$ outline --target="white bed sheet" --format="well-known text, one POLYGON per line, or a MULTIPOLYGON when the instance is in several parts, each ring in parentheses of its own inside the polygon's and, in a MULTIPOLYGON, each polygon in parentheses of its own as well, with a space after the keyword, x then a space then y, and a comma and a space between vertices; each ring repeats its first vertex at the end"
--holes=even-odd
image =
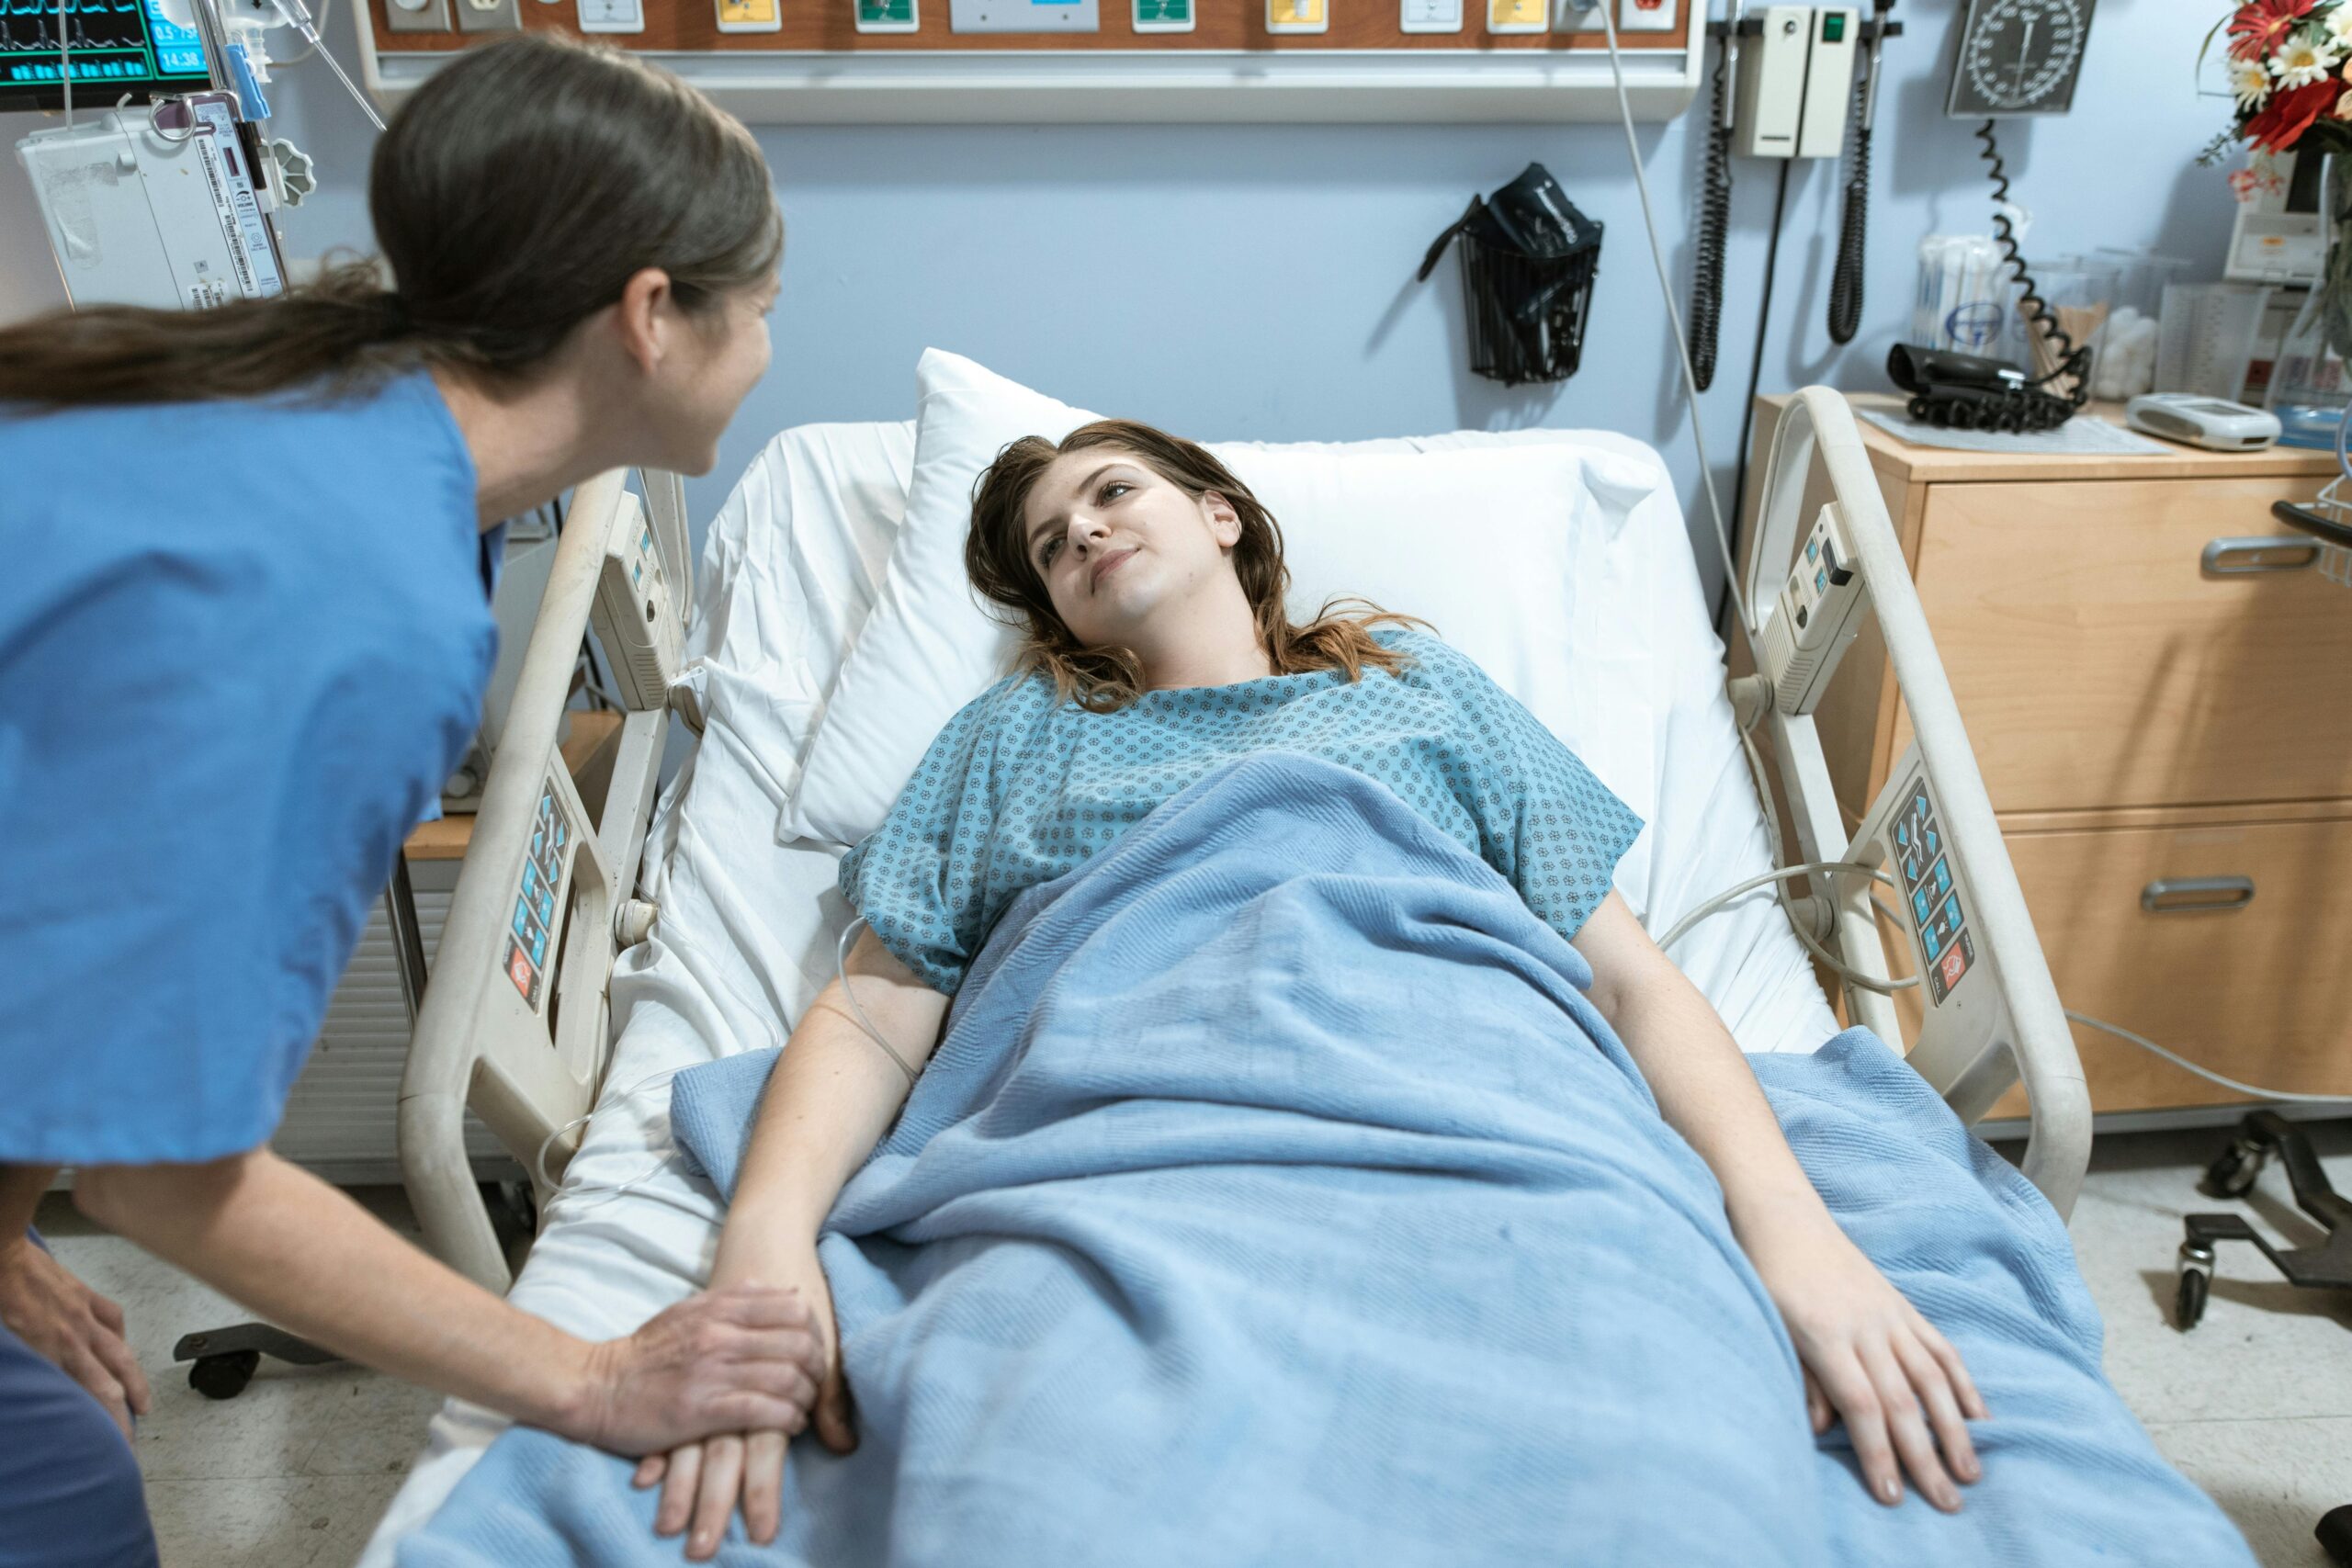
MULTIPOLYGON (((511 1296, 515 1303, 592 1340, 622 1335, 690 1292, 707 1272, 722 1211, 708 1185, 676 1168, 668 1125, 666 1077, 684 1066, 780 1042, 832 971, 834 943, 848 912, 833 889, 839 849, 807 842, 775 843, 773 830, 833 680, 878 590, 911 470, 915 428, 910 423, 799 426, 777 435, 747 473, 709 530, 687 650, 701 681, 707 732, 657 811, 648 845, 646 884, 662 911, 656 936, 623 956, 611 989, 617 1043, 606 1089, 511 1296)), ((1651 637, 1613 655, 1595 678, 1651 712, 1657 739, 1646 856, 1629 861, 1619 887, 1656 931, 1714 891, 1770 866, 1759 807, 1723 690, 1723 662, 1672 490, 1664 485, 1632 515, 1607 563, 1609 597, 1641 606, 1651 637)), ((1758 894, 1702 924, 1674 953, 1749 1052, 1814 1050, 1838 1028, 1804 953, 1767 895, 1758 894)), ((432 1421, 427 1446, 366 1549, 363 1568, 390 1568, 398 1541, 434 1512, 505 1422, 455 1400, 432 1421)), ((1457 446, 1554 440, 1605 446, 1657 464, 1650 447, 1608 432, 1467 433, 1363 446, 1457 446)))

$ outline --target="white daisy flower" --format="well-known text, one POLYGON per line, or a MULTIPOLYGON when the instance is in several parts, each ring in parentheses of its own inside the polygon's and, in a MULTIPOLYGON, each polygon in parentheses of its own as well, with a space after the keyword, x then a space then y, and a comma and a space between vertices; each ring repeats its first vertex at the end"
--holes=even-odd
POLYGON ((2265 105, 2271 91, 2271 82, 2268 73, 2259 62, 2244 62, 2233 64, 2231 69, 2231 85, 2242 111, 2256 112, 2265 105))
POLYGON ((2312 40, 2299 38, 2281 48, 2272 58, 2271 68, 2279 87, 2290 89, 2318 82, 2326 78, 2342 57, 2342 51, 2332 39, 2312 40))
POLYGON ((2352 49, 2352 3, 2339 3, 2328 11, 2322 19, 2327 37, 2341 49, 2352 49))

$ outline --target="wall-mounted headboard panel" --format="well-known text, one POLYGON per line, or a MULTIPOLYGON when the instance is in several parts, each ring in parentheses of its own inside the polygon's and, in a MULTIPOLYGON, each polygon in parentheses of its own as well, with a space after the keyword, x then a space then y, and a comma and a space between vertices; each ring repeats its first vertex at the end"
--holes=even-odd
MULTIPOLYGON (((659 61, 751 122, 1549 121, 1613 119, 1616 91, 1597 8, 1576 0, 365 0, 354 6, 367 85, 389 105, 454 51, 515 28, 594 37, 659 61)), ((1627 96, 1636 118, 1663 119, 1682 112, 1697 92, 1703 27, 1693 29, 1690 0, 1607 0, 1616 6, 1627 96)))

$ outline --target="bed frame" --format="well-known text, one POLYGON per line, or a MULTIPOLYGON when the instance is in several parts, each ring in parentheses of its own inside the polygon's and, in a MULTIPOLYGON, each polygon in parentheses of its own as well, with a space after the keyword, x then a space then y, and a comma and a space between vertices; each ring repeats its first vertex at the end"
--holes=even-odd
MULTIPOLYGON (((420 1010, 400 1097, 399 1138, 405 1180, 428 1247, 472 1279, 503 1292, 512 1279, 465 1152, 461 1123, 470 1108, 530 1172, 543 1205, 578 1142, 612 1053, 606 987, 617 953, 647 935, 659 911, 634 896, 670 716, 662 705, 629 709, 602 802, 583 801, 557 750, 559 725, 609 553, 650 525, 665 561, 671 603, 648 604, 648 615, 684 615, 693 597, 682 489, 674 475, 647 474, 642 503, 614 471, 579 487, 568 518, 420 1010), (551 906, 555 918, 542 928, 530 916, 551 906)), ((1900 834, 1922 800, 1967 915, 1968 970, 1930 1004, 1907 1058, 1968 1122, 2022 1076, 2032 1112, 2023 1169, 2063 1216, 2069 1213, 2088 1157, 2090 1106, 2073 1041, 1861 439, 1842 397, 1818 386, 1800 391, 1779 427, 1765 477, 1750 603, 1792 559, 1823 505, 1838 508, 1918 739, 1856 834, 1846 832, 1808 705, 1761 714, 1791 807, 1800 859, 1901 865, 1900 834)), ((1885 980, 1891 970, 1865 876, 1838 876, 1821 934, 1854 970, 1885 980)), ((1849 987, 1849 1015, 1892 1043, 1905 1036, 1886 998, 1849 987)), ((1919 921, 1905 930, 1921 954, 1919 921)))

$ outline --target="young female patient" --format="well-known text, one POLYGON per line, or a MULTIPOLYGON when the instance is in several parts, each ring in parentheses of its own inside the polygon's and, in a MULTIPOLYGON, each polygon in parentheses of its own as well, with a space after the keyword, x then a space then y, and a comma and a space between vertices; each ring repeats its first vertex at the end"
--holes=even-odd
MULTIPOLYGON (((1801 1360, 1815 1432, 1843 1417, 1867 1483, 1883 1503, 1900 1501, 1903 1472, 1939 1508, 1961 1506, 1955 1483, 1980 1474, 1963 1419, 1987 1414, 1957 1353, 1843 1234, 1798 1165, 1737 1046, 1706 1001, 1655 945, 1609 881, 1640 824, 1538 721, 1443 642, 1379 611, 1290 624, 1279 529, 1245 486, 1202 447, 1131 422, 1102 421, 1054 444, 1032 436, 1008 446, 977 487, 967 570, 980 592, 1025 620, 1024 668, 979 696, 944 728, 884 825, 842 863, 841 889, 868 921, 846 970, 867 1015, 913 1069, 933 1052, 951 998, 997 919, 1021 892, 1067 873, 1222 762, 1268 749, 1311 754, 1371 774, 1491 865, 1590 963, 1592 1000, 1639 1065, 1665 1117, 1717 1175, 1733 1230, 1781 1314, 1801 1360)), ((713 1288, 748 1280, 796 1289, 812 1304, 827 1347, 827 1382, 806 1391, 817 1436, 837 1452, 854 1446, 831 1303, 815 1243, 836 1197, 895 1119, 910 1081, 862 1032, 834 981, 808 1010, 770 1080, 716 1257, 713 1288)), ((670 1535, 692 1526, 688 1556, 708 1557, 739 1502, 754 1541, 775 1539, 787 1431, 717 1438, 645 1461, 637 1483, 664 1485, 656 1528, 670 1535)))

